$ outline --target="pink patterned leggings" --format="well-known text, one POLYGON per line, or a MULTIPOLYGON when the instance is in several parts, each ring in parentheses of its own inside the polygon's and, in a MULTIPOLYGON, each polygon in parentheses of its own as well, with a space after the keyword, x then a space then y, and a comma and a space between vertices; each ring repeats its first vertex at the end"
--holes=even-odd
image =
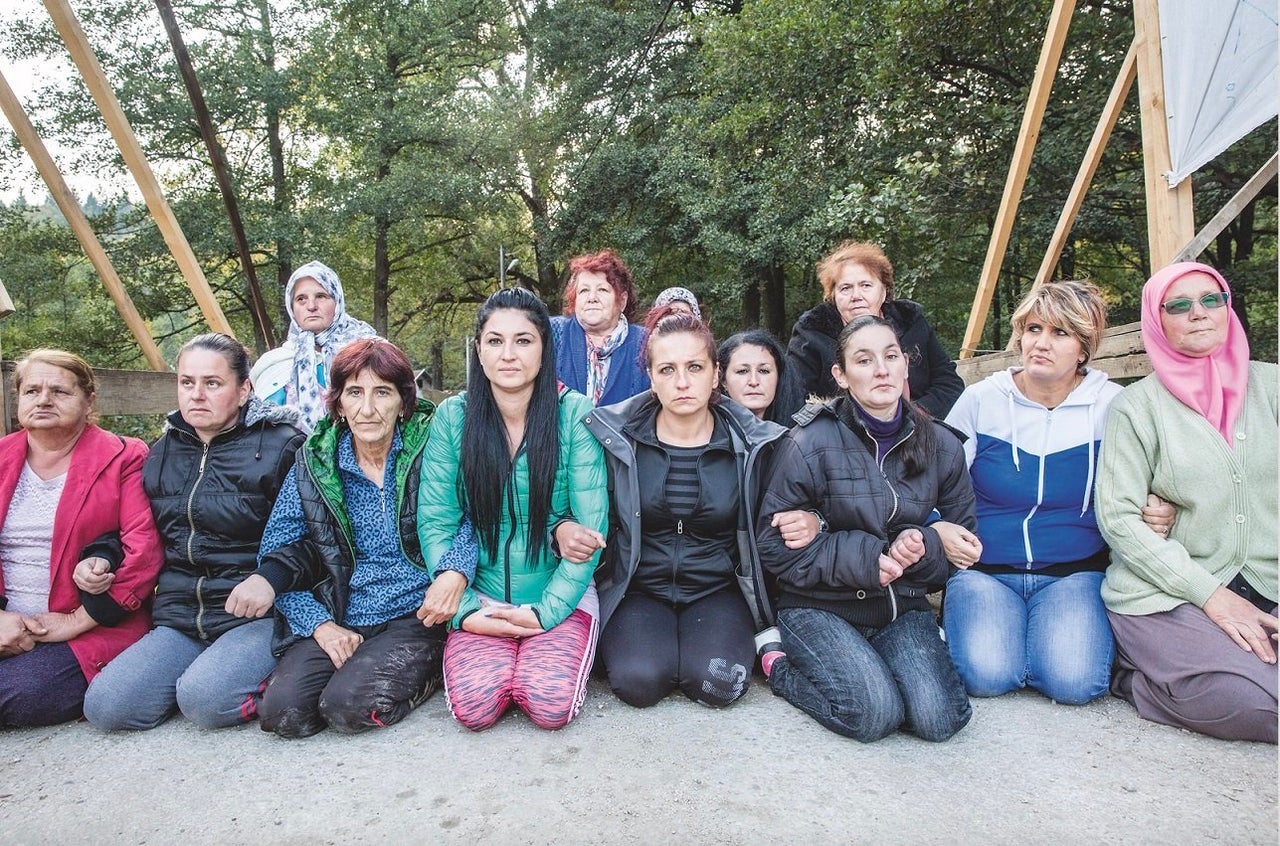
POLYGON ((564 727, 578 712, 584 700, 598 635, 597 604, 594 587, 590 587, 579 606, 562 623, 539 635, 519 639, 481 635, 461 630, 450 631, 444 654, 444 684, 451 713, 464 727, 477 732, 493 726, 513 702, 539 727, 554 730, 564 727))

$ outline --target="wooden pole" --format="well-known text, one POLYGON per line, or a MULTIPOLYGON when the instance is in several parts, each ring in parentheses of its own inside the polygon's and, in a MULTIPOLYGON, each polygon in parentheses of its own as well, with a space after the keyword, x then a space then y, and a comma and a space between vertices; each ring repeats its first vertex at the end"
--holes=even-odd
MULTIPOLYGON (((9 433, 8 393, 8 383, 2 368, 0 368, 0 436, 4 435, 9 433)), ((10 314, 15 310, 12 302, 2 282, 0 282, 0 319, 10 314)), ((0 350, 0 361, 4 360, 1 348, 0 350)))
POLYGON ((1184 180, 1171 189, 1163 175, 1172 169, 1164 88, 1158 6, 1158 0, 1134 0, 1135 39, 1146 194, 1150 267, 1152 273, 1172 262, 1179 249, 1191 241, 1195 233, 1191 180, 1184 180))
POLYGON ((1270 158, 1203 228, 1193 239, 1176 253, 1172 262, 1194 261, 1200 254, 1240 213, 1277 175, 1279 154, 1273 154, 1270 158))
POLYGON ((1136 49, 1132 44, 1120 69, 1056 227, 1034 283, 1035 288, 1049 280, 1058 261, 1097 169, 1112 131, 1122 110, 1136 75, 1136 49))
POLYGON ((44 0, 44 4, 78 68, 143 196, 148 208, 211 329, 229 334, 233 333, 207 282, 196 258, 164 196, 163 192, 84 33, 67 0, 44 0))
POLYGON ((14 305, 2 281, 0 281, 0 319, 12 314, 15 310, 14 305))
POLYGON ((1075 4, 1074 0, 1055 0, 1032 85, 1000 206, 998 212, 960 352, 960 358, 969 358, 978 347, 1011 233, 1045 110, 1059 63, 1075 4))
POLYGON ((105 251, 91 227, 79 204, 4 77, 0 73, 0 106, 19 139, 31 157, 53 198, 98 274, 126 324, 139 344, 150 366, 157 371, 169 370, 145 323, 121 282, 105 251))
POLYGON ((225 153, 216 135, 192 61, 171 6, 168 0, 154 0, 167 33, 203 139, 209 154, 216 181, 226 209, 241 265, 248 284, 251 312, 258 334, 268 350, 276 346, 273 328, 257 277, 234 189, 229 175, 225 153))

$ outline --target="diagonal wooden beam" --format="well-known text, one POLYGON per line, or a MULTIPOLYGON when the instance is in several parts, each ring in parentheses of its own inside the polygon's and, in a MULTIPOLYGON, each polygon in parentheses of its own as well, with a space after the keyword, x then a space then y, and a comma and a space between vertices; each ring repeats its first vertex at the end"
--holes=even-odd
POLYGON ((1060 61, 1075 4, 1074 0, 1055 0, 1032 85, 1001 202, 997 215, 960 352, 961 358, 969 358, 978 347, 1008 244, 1048 100, 1060 61))
POLYGON ((1122 64, 1065 204, 1034 283, 1035 288, 1050 279, 1053 271, 1058 262, 1115 125, 1124 106, 1133 83, 1136 78, 1136 47, 1131 45, 1122 64))
POLYGON ((125 162, 142 193, 147 206, 201 310, 210 329, 234 335, 221 309, 186 238, 114 93, 107 81, 104 72, 67 0, 43 0, 47 9, 119 149, 125 162))
POLYGON ((126 324, 137 341, 150 366, 157 371, 167 371, 169 368, 141 316, 138 312, 80 206, 5 78, 0 73, 0 107, 36 166, 50 193, 98 274, 126 324))
POLYGON ((1240 213, 1277 175, 1280 154, 1274 154, 1201 230, 1193 239, 1175 254, 1172 262, 1194 261, 1200 254, 1240 213))

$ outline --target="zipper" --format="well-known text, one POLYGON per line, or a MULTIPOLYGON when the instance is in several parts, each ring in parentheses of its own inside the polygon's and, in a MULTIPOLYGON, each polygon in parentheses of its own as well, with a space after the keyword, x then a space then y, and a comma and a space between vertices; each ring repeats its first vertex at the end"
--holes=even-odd
MULTIPOLYGON (((886 521, 886 528, 891 526, 898 510, 900 500, 895 488, 884 469, 884 463, 892 452, 903 444, 916 433, 913 427, 903 438, 888 449, 878 462, 878 467, 882 477, 893 498, 891 512, 886 521)), ((898 616, 898 608, 896 600, 896 595, 892 583, 885 588, 888 595, 891 609, 891 621, 896 620, 898 616)))
POLYGON ((906 436, 892 446, 885 453, 878 462, 878 468, 884 481, 892 496, 892 507, 891 512, 886 521, 886 527, 892 524, 897 512, 899 505, 899 497, 892 483, 884 470, 884 462, 892 452, 912 437, 915 433, 914 427, 906 436))
POLYGON ((203 583, 206 577, 201 575, 197 580, 195 591, 197 602, 197 612, 195 620, 196 629, 198 638, 203 641, 207 640, 206 633, 203 627, 202 619, 205 612, 205 608, 203 600, 202 589, 203 583))
MULTIPOLYGON (((526 447, 526 443, 523 439, 512 461, 512 466, 507 483, 507 502, 511 528, 507 535, 503 553, 504 563, 504 599, 506 603, 513 604, 512 595, 511 545, 515 538, 515 529, 518 524, 518 507, 515 496, 515 488, 518 462, 526 447)), ((528 464, 526 459, 526 468, 528 464)))
POLYGON ((187 514, 189 526, 189 534, 187 542, 187 555, 189 563, 194 570, 197 566, 194 560, 193 547, 196 530, 193 511, 193 506, 196 493, 199 486, 202 481, 206 466, 209 448, 209 443, 204 443, 202 447, 202 453, 197 476, 189 494, 187 504, 187 514))

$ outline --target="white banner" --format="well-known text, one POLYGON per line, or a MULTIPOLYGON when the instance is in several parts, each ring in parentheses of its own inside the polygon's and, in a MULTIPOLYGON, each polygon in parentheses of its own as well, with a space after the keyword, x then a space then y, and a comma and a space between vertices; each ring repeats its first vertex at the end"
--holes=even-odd
POLYGON ((1159 0, 1163 70, 1172 170, 1164 175, 1172 188, 1259 125, 1277 114, 1280 103, 1280 86, 1277 75, 1277 0, 1159 0))

